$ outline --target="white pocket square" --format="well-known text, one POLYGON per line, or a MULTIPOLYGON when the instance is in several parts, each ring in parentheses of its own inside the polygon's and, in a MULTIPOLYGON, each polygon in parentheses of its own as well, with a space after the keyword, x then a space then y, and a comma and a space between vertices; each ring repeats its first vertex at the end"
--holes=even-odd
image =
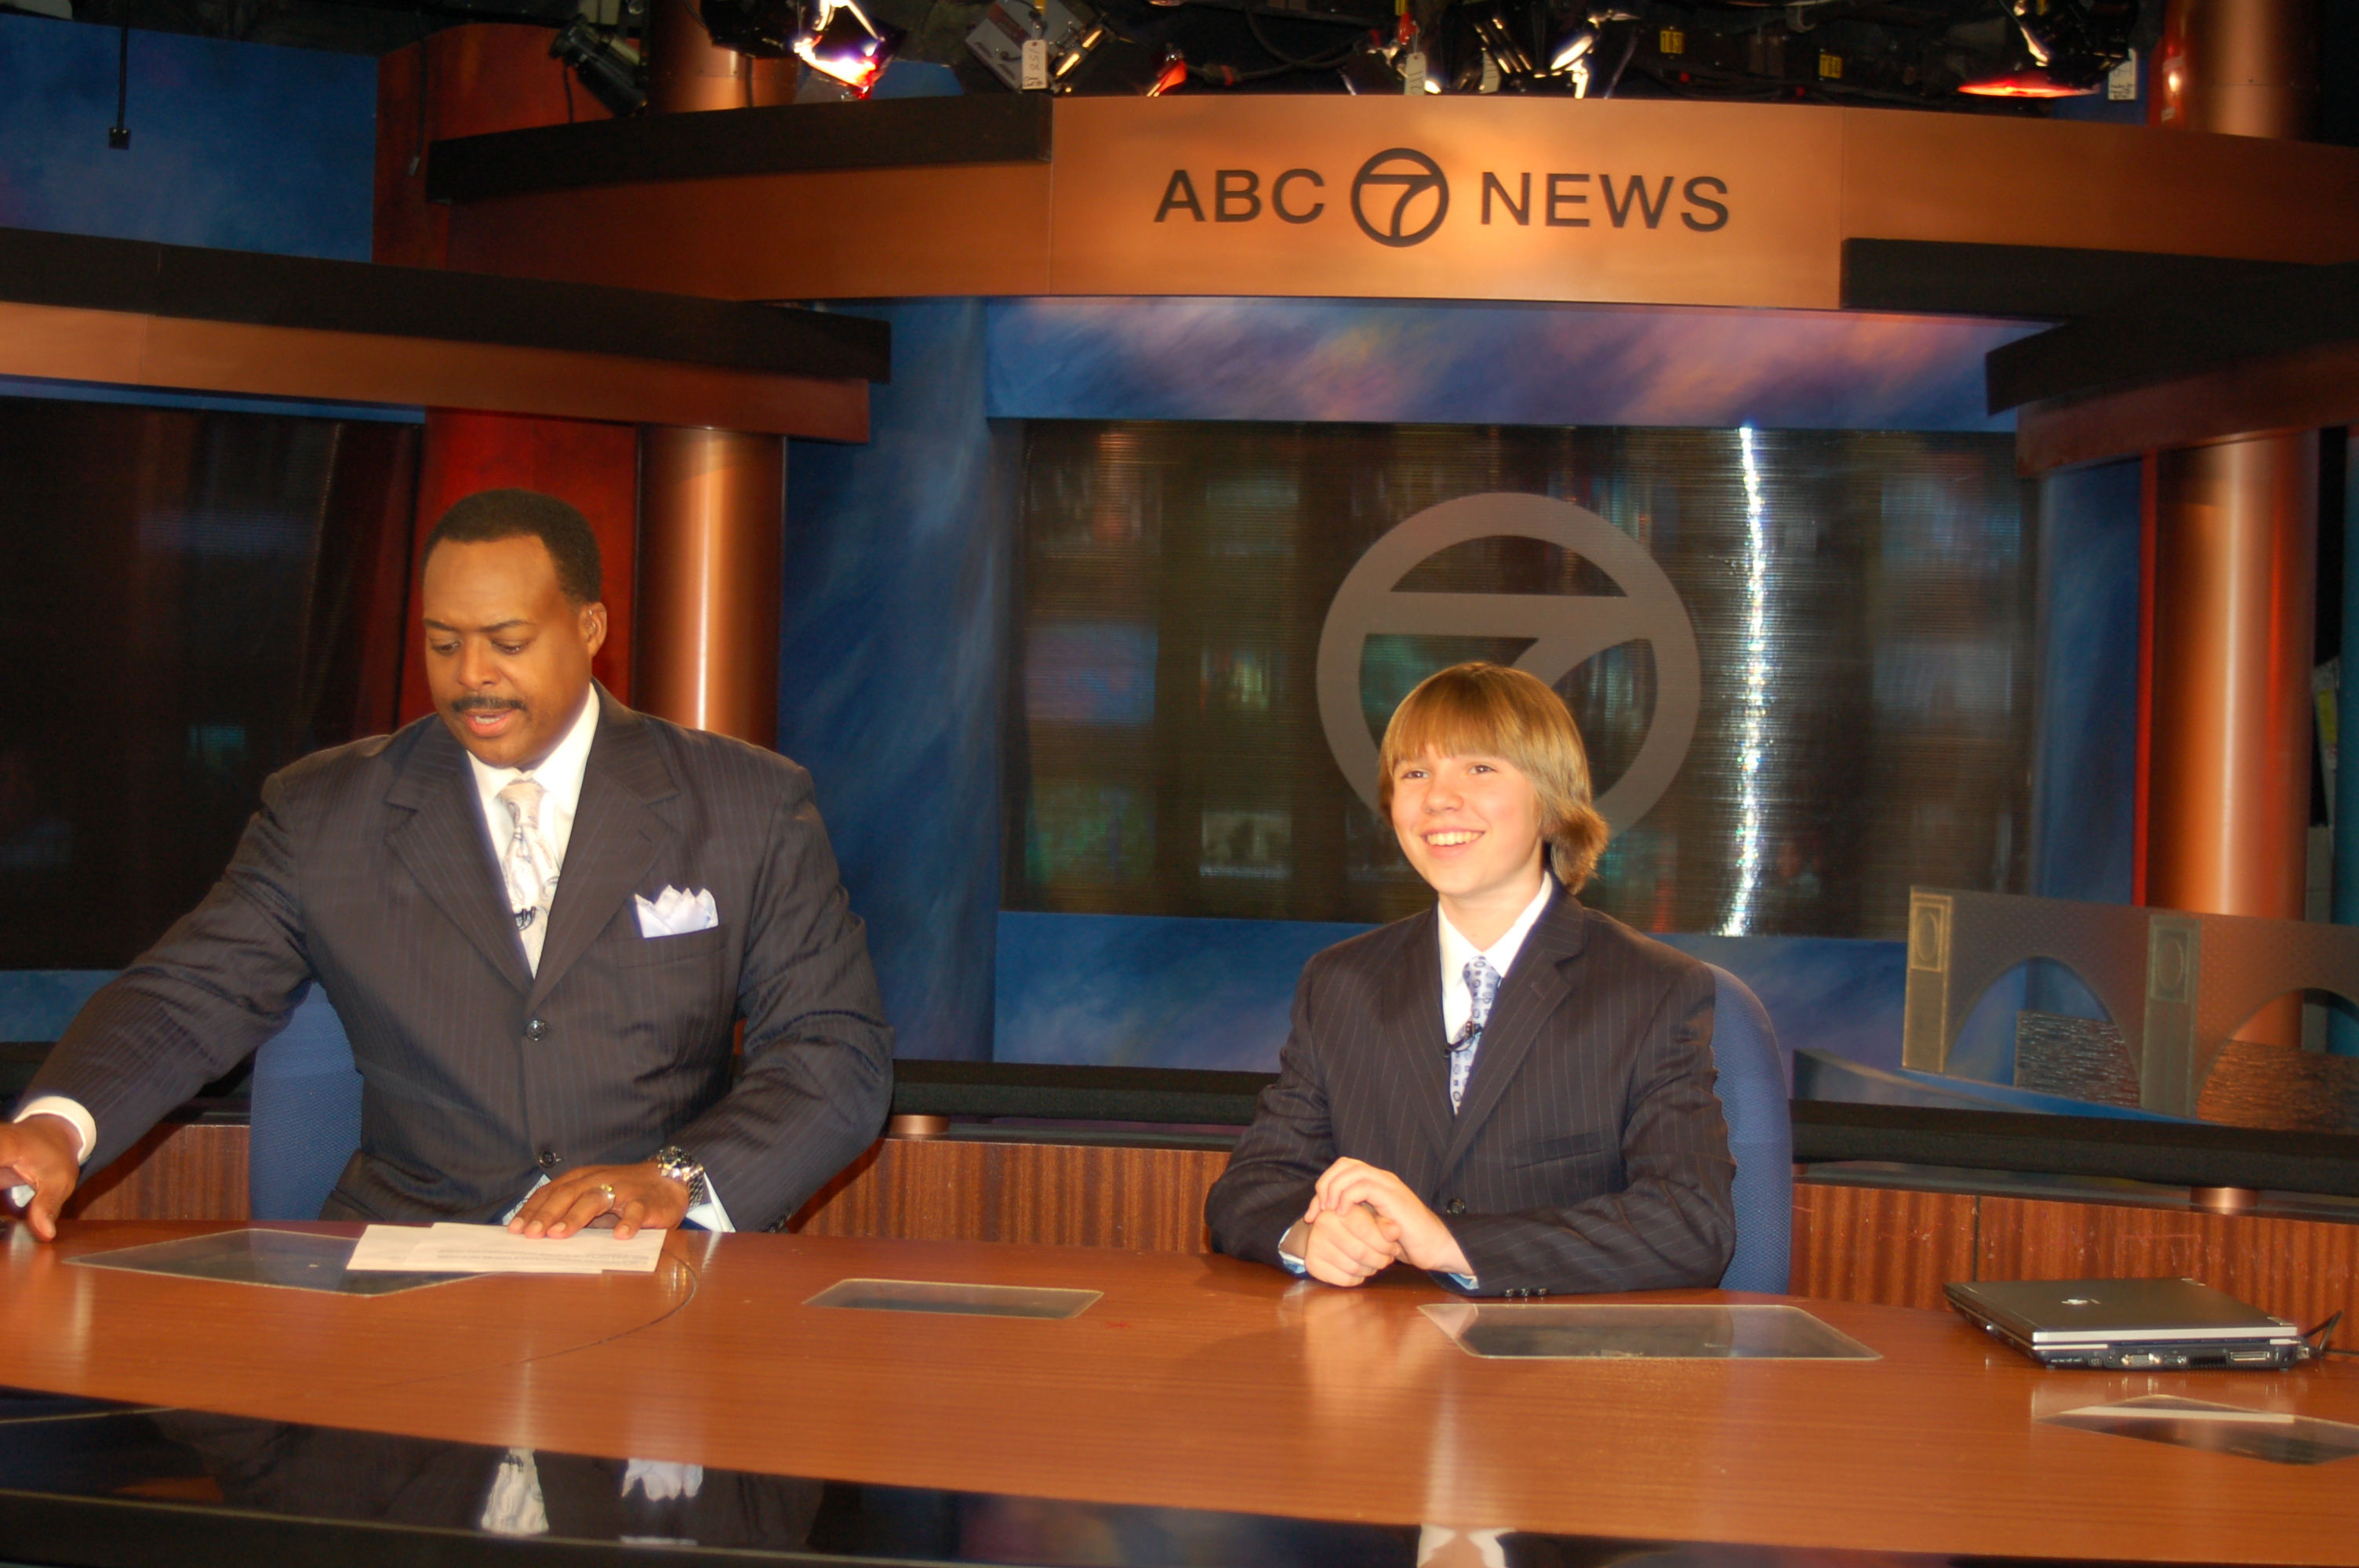
POLYGON ((653 903, 642 895, 635 895, 636 916, 643 939, 686 935, 717 926, 719 923, 715 900, 709 890, 688 891, 668 886, 653 903))

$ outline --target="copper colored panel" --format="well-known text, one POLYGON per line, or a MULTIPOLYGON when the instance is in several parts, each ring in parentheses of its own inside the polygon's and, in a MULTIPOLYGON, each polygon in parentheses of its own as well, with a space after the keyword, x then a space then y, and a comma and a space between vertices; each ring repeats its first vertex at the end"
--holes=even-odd
POLYGON ((0 374, 88 381, 119 384, 140 384, 148 324, 147 317, 123 313, 0 301, 0 374))
POLYGON ((380 263, 435 266, 445 265, 450 209, 425 200, 428 148, 436 140, 537 126, 611 118, 607 110, 549 54, 551 34, 547 27, 479 22, 442 29, 379 58, 373 259, 380 263))
POLYGON ((1030 163, 798 174, 596 188, 473 203, 452 208, 451 265, 456 268, 738 299, 861 298, 1048 293, 1050 166, 1030 163))
POLYGON ((2246 438, 2162 454, 2158 476, 2155 599, 2156 637, 2147 876, 2147 902, 2166 908, 2291 920, 2302 919, 2310 783, 2309 763, 2317 447, 2315 433, 2246 438))
MULTIPOLYGON (((2359 1530, 2359 1490, 2319 1471, 2104 1440, 2031 1421, 2040 1399, 2105 1400, 2124 1379, 2044 1371, 1948 1314, 1820 1301, 1810 1312, 1881 1355, 1872 1363, 1490 1362, 1461 1354, 1418 1309, 1451 1297, 1419 1274, 1334 1291, 1228 1258, 1082 1248, 677 1233, 654 1276, 495 1277, 367 1301, 201 1283, 66 1265, 71 1251, 164 1239, 170 1227, 77 1225, 59 1248, 16 1244, 0 1252, 0 1321, 14 1385, 455 1440, 876 1485, 1243 1513, 1785 1548, 2122 1561, 2347 1563, 2359 1530), (838 1311, 799 1304, 847 1277, 1102 1291, 1102 1301, 1069 1323, 838 1311)), ((2138 1374, 2136 1391, 2210 1398, 2333 1420, 2359 1419, 2359 1368, 2340 1359, 2285 1375, 2138 1374)))
POLYGON ((639 553, 636 600, 639 628, 633 684, 637 708, 684 725, 731 735, 766 748, 776 743, 785 467, 784 445, 778 438, 713 429, 649 427, 641 431, 639 553))
POLYGON ((2132 455, 2164 446, 2193 445, 2256 431, 2314 428, 2359 423, 2359 344, 2334 344, 2294 354, 2247 361, 2177 380, 2085 397, 2028 405, 2017 414, 2017 468, 2025 475, 2132 455))
POLYGON ((1832 308, 1839 303, 1841 117, 1816 110, 1683 103, 1591 103, 1559 98, 1212 97, 1075 99, 1058 104, 1052 290, 1058 294, 1282 295, 1630 301, 1832 308), (1438 176, 1447 185, 1419 189, 1393 181, 1438 176))
POLYGON ((162 318, 151 319, 139 384, 555 416, 629 423, 659 420, 724 422, 736 428, 855 441, 866 437, 866 387, 864 383, 765 375, 724 369, 557 351, 162 318))
MULTIPOLYGON (((1900 111, 1496 97, 1317 99, 1273 97, 1060 100, 1053 163, 691 180, 503 199, 452 209, 451 265, 470 269, 746 299, 1071 294, 1579 299, 1833 308, 1843 237, 2079 246, 2312 262, 2359 259, 2359 149, 2221 135, 2156 137, 2140 127, 1900 111), (1433 158, 1449 183, 1450 211, 1430 238, 1410 245, 1378 244, 1352 218, 1352 183, 1374 153, 1409 148, 1433 158), (1725 226, 1699 232, 1714 215, 1688 199, 1689 180, 1725 182, 1725 226), (1630 198, 1633 176, 1657 199, 1673 179, 1654 227, 1630 198), (1154 221, 1182 168, 1204 222, 1179 203, 1154 221), (1600 178, 1611 171, 1624 220, 1617 228, 1600 178), (1559 174, 1557 226, 1547 222, 1549 174, 1559 174)), ((1403 186, 1364 187, 1362 208, 1386 218, 1403 186)))
POLYGON ((2319 8, 2326 0, 2169 0, 2162 46, 2156 56, 2149 118, 2155 125, 2256 137, 2297 139, 2309 135, 2315 123, 2320 92, 2319 8))
POLYGON ((653 0, 647 26, 647 77, 648 92, 647 112, 653 114, 719 111, 791 102, 799 62, 791 59, 754 59, 713 44, 687 0, 653 0))
POLYGON ((1923 113, 1844 109, 1843 232, 1852 237, 2085 247, 2322 263, 2359 258, 2359 149, 2221 135, 2157 136, 2146 127, 1923 113))

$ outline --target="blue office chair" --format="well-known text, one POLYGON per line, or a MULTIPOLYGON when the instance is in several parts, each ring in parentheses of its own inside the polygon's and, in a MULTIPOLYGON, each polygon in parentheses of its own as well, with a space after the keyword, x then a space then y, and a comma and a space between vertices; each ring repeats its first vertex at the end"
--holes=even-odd
POLYGON ((1727 970, 1710 965, 1717 984, 1713 1046, 1718 1073, 1717 1090, 1728 1125, 1732 1154, 1737 1166, 1734 1187, 1737 1238, 1734 1254, 1719 1284, 1727 1290, 1784 1293, 1789 1286, 1792 1199, 1791 1122, 1786 1070, 1767 1011, 1749 988, 1727 970))
POLYGON ((314 1219, 360 1141, 362 1083, 346 1033, 324 990, 313 985, 291 1012, 280 1032, 257 1050, 251 1079, 250 1209, 255 1219, 314 1219))

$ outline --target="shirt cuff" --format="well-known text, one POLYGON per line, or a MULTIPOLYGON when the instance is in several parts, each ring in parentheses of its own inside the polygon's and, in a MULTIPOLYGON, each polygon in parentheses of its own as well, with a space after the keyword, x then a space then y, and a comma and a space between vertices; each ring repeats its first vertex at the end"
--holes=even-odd
POLYGON ((706 1200, 689 1208, 683 1217, 686 1221, 695 1223, 708 1231, 732 1233, 736 1229, 716 1189, 712 1185, 708 1174, 706 1184, 706 1200))
MULTIPOLYGON (((79 1142, 76 1153, 77 1163, 85 1161, 95 1146, 96 1133, 94 1120, 85 1108, 76 1101, 63 1097, 47 1096, 31 1100, 19 1109, 13 1120, 19 1123, 35 1115, 49 1115, 68 1121, 75 1130, 79 1142)), ((5 1195, 10 1203, 20 1208, 31 1202, 35 1189, 28 1184, 18 1184, 8 1188, 5 1195)))
POLYGON ((1285 1236, 1290 1233, 1294 1226, 1290 1223, 1281 1234, 1276 1254, 1282 1267, 1296 1276, 1308 1276, 1307 1265, 1299 1258, 1286 1251, 1284 1246, 1285 1236))
POLYGON ((13 1119, 19 1123, 35 1115, 50 1115, 68 1121, 75 1128, 80 1141, 76 1153, 77 1162, 85 1161, 96 1144, 96 1130, 93 1118, 81 1103, 64 1097, 46 1096, 29 1101, 21 1108, 13 1119))
POLYGON ((1450 1272, 1444 1276, 1462 1289, 1471 1292, 1479 1289, 1479 1279, 1473 1275, 1450 1272))

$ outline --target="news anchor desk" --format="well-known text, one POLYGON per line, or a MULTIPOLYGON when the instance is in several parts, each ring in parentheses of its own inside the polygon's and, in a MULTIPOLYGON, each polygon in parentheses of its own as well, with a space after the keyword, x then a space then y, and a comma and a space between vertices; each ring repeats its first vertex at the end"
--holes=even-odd
MULTIPOLYGON (((1451 1299, 1417 1276, 1333 1292, 1223 1258, 1008 1245, 676 1233, 653 1275, 479 1277, 371 1298, 143 1274, 71 1262, 76 1256, 231 1227, 81 1222, 46 1248, 17 1227, 0 1245, 0 1384, 127 1405, 133 1414, 20 1397, 1 1426, 0 1563, 399 1562, 697 1560, 681 1533, 625 1547, 507 1541, 473 1530, 487 1478, 508 1448, 535 1450, 546 1487, 587 1460, 700 1465, 714 1491, 804 1478, 790 1541, 741 1540, 760 1550, 810 1546, 865 1560, 1139 1564, 1416 1562, 1423 1526, 1508 1531, 1509 1562, 1617 1562, 1648 1543, 1693 1543, 1683 1562, 1885 1562, 1900 1555, 2324 1563, 2359 1561, 2359 1460, 2290 1465, 2044 1424, 2040 1415, 2155 1392, 2359 1422, 2359 1363, 2339 1360, 2279 1375, 2042 1372, 1949 1314, 1823 1301, 1803 1305, 1876 1354, 1875 1360, 1486 1360, 1464 1353, 1419 1307, 1451 1299), (1016 1285, 1103 1292, 1080 1315, 1058 1321, 809 1306, 808 1299, 848 1278, 1016 1285), (188 1459, 187 1422, 219 1437, 227 1416, 321 1428, 358 1473, 310 1470, 310 1490, 254 1491, 188 1459), (385 1466, 417 1464, 434 1445, 392 1442, 376 1459, 362 1433, 478 1447, 462 1508, 441 1523, 389 1512, 397 1527, 319 1521, 357 1510, 385 1466)), ((1693 1292, 1656 1300, 1757 1301, 1693 1292)))

